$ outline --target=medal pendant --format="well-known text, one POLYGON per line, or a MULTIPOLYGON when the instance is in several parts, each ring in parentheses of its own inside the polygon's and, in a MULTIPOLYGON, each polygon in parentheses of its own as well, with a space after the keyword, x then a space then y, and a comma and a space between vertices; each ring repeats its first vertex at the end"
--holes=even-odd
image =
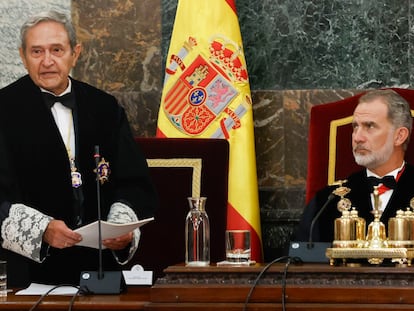
POLYGON ((77 188, 81 186, 82 184, 81 174, 80 173, 76 171, 72 171, 71 173, 72 185, 73 188, 77 188))
POLYGON ((73 188, 79 188, 82 184, 82 178, 81 173, 77 171, 77 169, 75 165, 75 160, 72 158, 70 158, 71 175, 72 185, 73 188))
POLYGON ((109 164, 109 162, 105 161, 105 158, 102 158, 100 162, 98 164, 97 171, 98 169, 99 180, 101 184, 103 184, 108 181, 111 170, 109 164))

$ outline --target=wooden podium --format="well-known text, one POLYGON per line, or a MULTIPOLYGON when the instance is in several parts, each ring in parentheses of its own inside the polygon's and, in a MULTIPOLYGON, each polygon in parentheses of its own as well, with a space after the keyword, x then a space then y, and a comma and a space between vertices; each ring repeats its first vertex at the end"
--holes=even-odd
POLYGON ((384 267, 368 266, 360 267, 330 266, 326 264, 306 264, 302 265, 290 264, 287 268, 283 262, 271 266, 262 276, 246 305, 246 298, 257 277, 265 266, 259 265, 248 267, 221 267, 213 266, 202 268, 185 267, 180 265, 170 267, 165 270, 166 276, 157 280, 151 290, 151 302, 146 306, 145 310, 216 310, 231 311, 254 310, 283 310, 282 301, 286 310, 304 310, 308 311, 331 310, 414 310, 414 267, 384 267))

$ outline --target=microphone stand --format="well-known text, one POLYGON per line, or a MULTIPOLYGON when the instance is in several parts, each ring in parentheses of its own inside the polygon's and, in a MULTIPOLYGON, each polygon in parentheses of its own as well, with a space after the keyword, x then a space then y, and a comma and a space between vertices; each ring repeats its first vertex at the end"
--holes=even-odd
POLYGON ((98 237, 99 241, 98 246, 99 246, 98 251, 98 279, 100 280, 104 277, 103 272, 102 251, 102 242, 101 215, 101 205, 100 184, 99 162, 100 162, 99 146, 95 146, 94 159, 95 157, 96 178, 97 200, 97 204, 98 226, 98 237))
POLYGON ((327 200, 312 220, 310 227, 309 234, 309 238, 307 242, 300 241, 296 241, 290 242, 289 256, 293 257, 297 257, 303 262, 327 262, 330 260, 325 256, 326 249, 330 247, 332 243, 326 242, 313 242, 313 233, 314 227, 317 221, 321 215, 326 209, 331 202, 335 197, 335 189, 334 192, 329 195, 327 200))
POLYGON ((327 201, 325 203, 312 220, 310 227, 309 234, 309 239, 307 247, 309 249, 314 248, 313 235, 313 230, 317 220, 318 220, 320 216, 330 203, 335 197, 335 196, 332 192, 328 197, 327 201))
POLYGON ((98 230, 98 271, 85 271, 81 272, 80 283, 80 289, 83 294, 119 294, 123 289, 125 284, 122 275, 122 271, 103 271, 102 248, 101 214, 101 207, 100 182, 101 173, 99 169, 100 161, 99 146, 95 146, 94 159, 95 157, 96 175, 97 199, 98 230))

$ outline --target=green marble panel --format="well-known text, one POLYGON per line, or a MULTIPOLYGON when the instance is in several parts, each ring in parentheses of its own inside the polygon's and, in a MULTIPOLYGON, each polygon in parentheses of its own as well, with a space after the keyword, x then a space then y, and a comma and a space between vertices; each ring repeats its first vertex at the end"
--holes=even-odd
MULTIPOLYGON (((275 90, 290 89, 343 88, 362 88, 392 86, 404 87, 410 85, 413 78, 411 54, 412 46, 409 37, 413 35, 410 25, 412 2, 407 0, 238 0, 236 1, 251 85, 252 89, 271 89, 275 90)), ((163 11, 163 54, 165 59, 175 14, 176 1, 162 0, 163 11)))

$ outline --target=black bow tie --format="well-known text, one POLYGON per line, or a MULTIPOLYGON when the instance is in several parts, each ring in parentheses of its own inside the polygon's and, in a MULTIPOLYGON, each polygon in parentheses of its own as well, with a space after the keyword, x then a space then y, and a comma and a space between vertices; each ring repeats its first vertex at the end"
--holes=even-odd
POLYGON ((65 94, 61 96, 56 96, 50 93, 44 92, 43 91, 43 96, 48 107, 51 108, 56 102, 60 102, 63 105, 71 109, 75 109, 75 102, 74 97, 72 92, 65 94))
POLYGON ((396 187, 397 183, 394 177, 392 176, 384 176, 383 178, 379 178, 372 176, 371 175, 368 179, 372 186, 377 186, 382 183, 385 186, 390 189, 394 189, 396 187))

